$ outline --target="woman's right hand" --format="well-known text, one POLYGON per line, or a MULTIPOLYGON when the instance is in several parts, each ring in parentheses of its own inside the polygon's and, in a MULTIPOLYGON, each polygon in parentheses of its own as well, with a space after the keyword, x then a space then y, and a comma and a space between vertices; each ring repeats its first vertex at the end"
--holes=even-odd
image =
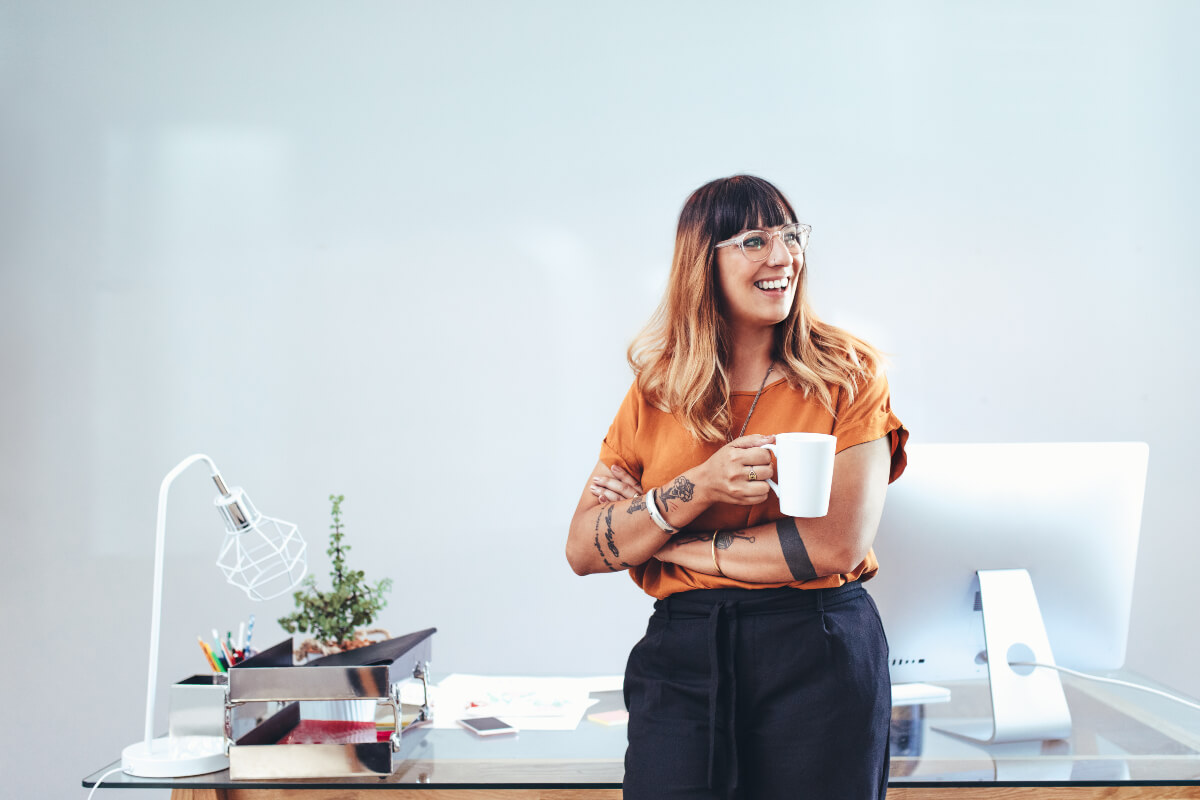
POLYGON ((724 446, 703 463, 700 469, 700 488, 711 502, 739 505, 753 505, 763 502, 771 492, 765 480, 774 476, 769 452, 761 446, 775 441, 775 436, 754 434, 741 437, 724 446), (750 475, 753 470, 755 480, 750 480, 750 475))
POLYGON ((616 502, 622 499, 632 499, 644 493, 638 480, 624 470, 618 464, 614 464, 609 469, 610 477, 599 476, 593 477, 589 489, 602 505, 609 502, 616 502))

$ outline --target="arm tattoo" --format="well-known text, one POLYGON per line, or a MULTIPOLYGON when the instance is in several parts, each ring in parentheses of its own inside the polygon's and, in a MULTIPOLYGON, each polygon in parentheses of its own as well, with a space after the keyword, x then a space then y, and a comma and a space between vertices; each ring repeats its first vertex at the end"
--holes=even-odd
POLYGON ((792 517, 785 517, 777 522, 778 537, 785 560, 789 569, 795 580, 800 581, 814 580, 818 577, 809 556, 805 545, 796 526, 795 521, 792 517))
POLYGON ((611 571, 617 571, 618 568, 611 563, 606 557, 603 549, 600 544, 599 533, 597 532, 594 539, 594 544, 602 559, 606 567, 611 571))
POLYGON ((693 499, 695 484, 683 476, 678 476, 670 486, 659 490, 656 494, 656 499, 662 500, 663 511, 670 509, 668 503, 671 499, 678 499, 682 502, 688 502, 693 499))
POLYGON ((605 521, 607 528, 605 535, 608 547, 615 558, 620 556, 619 550, 615 542, 615 534, 612 525, 613 506, 609 506, 605 521))
POLYGON ((716 535, 715 548, 721 550, 727 550, 731 546, 735 539, 742 539, 747 541, 747 543, 755 543, 755 537, 747 534, 743 531, 719 531, 716 535))
MULTIPOLYGON (((756 539, 744 531, 720 531, 716 533, 717 540, 715 545, 717 549, 724 550, 729 549, 735 539, 741 539, 749 543, 754 543, 756 539)), ((689 532, 676 534, 672 539, 672 545, 683 545, 698 542, 709 542, 713 539, 714 533, 695 533, 689 532)))
POLYGON ((644 496, 640 495, 635 497, 627 510, 627 514, 633 514, 638 511, 646 509, 646 504, 644 496))
POLYGON ((598 513, 595 525, 595 532, 596 530, 598 533, 600 521, 603 515, 603 510, 602 512, 598 513))
POLYGON ((621 569, 631 569, 635 566, 623 561, 619 562, 619 566, 614 566, 605 555, 604 550, 600 545, 599 534, 597 531, 594 540, 594 544, 602 559, 606 567, 610 571, 618 571, 621 569))

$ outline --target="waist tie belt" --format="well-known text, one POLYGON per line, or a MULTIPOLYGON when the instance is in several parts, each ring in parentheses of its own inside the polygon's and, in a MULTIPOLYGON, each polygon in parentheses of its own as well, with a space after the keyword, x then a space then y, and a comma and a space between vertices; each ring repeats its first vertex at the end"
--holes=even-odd
POLYGON ((736 653, 740 617, 803 610, 823 611, 825 605, 847 599, 864 590, 857 581, 839 587, 807 590, 786 587, 754 590, 737 588, 698 590, 676 594, 655 602, 655 616, 664 616, 667 620, 708 618, 707 642, 710 670, 708 722, 708 789, 718 789, 726 796, 732 796, 739 784, 738 746, 736 739, 737 684, 736 653), (725 751, 717 750, 717 722, 722 715, 726 722, 731 746, 725 751), (722 785, 718 787, 718 767, 723 755, 729 760, 722 785), (729 620, 722 637, 722 618, 729 620))

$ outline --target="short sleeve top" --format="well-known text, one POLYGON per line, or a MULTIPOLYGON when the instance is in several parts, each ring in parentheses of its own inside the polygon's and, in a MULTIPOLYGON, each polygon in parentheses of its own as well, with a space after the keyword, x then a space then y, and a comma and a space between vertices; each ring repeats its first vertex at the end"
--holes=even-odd
MULTIPOLYGON (((840 386, 830 385, 835 411, 831 415, 820 401, 789 385, 782 377, 763 388, 744 435, 790 432, 812 432, 832 434, 837 437, 836 452, 887 436, 892 456, 889 483, 899 477, 906 465, 904 446, 909 434, 892 410, 887 379, 881 372, 859 388, 851 402, 840 386)), ((644 398, 635 380, 625 397, 601 446, 600 459, 607 466, 618 464, 648 488, 666 484, 685 471, 705 461, 723 445, 695 440, 671 414, 655 407, 644 398)), ((740 587, 753 589, 786 586, 806 589, 835 587, 851 581, 869 579, 879 570, 873 549, 852 572, 799 582, 756 584, 691 571, 681 566, 652 559, 629 570, 631 577, 646 593, 660 599, 679 592, 697 589, 740 587)), ((777 498, 772 491, 765 502, 752 506, 715 503, 686 527, 692 530, 733 530, 756 526, 783 518, 777 498)), ((731 417, 738 426, 750 410, 756 392, 731 392, 731 417)))

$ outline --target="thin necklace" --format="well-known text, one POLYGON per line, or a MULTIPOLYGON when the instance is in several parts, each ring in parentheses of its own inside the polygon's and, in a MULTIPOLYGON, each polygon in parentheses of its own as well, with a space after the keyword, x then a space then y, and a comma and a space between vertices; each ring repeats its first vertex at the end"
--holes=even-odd
POLYGON ((756 394, 749 411, 737 438, 743 436, 748 425, 748 423, 755 409, 757 403, 765 387, 767 380, 773 369, 773 361, 769 366, 758 391, 756 394))

